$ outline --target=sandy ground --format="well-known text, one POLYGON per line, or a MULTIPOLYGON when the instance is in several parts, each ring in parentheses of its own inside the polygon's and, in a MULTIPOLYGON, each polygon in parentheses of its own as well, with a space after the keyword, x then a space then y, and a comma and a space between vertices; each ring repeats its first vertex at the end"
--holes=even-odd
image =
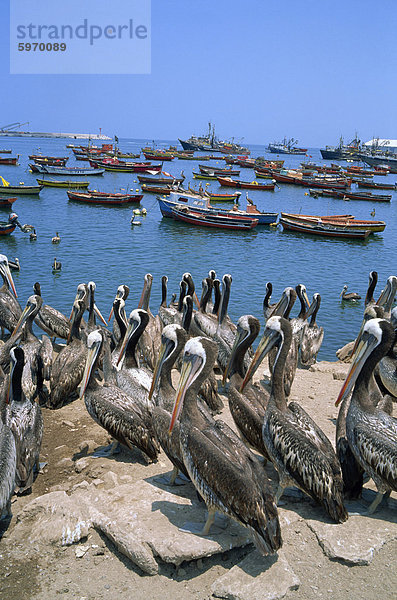
MULTIPOLYGON (((89 458, 89 466, 80 470, 77 460, 91 455, 95 448, 108 443, 108 436, 89 416, 82 401, 77 400, 57 411, 43 410, 45 424, 41 458, 47 464, 35 481, 31 496, 14 497, 12 519, 6 531, 3 524, 0 546, 0 597, 5 599, 34 600, 50 600, 59 596, 64 599, 97 600, 112 598, 141 600, 167 598, 188 600, 212 598, 212 583, 253 552, 253 546, 248 546, 206 558, 183 563, 178 567, 163 563, 157 576, 148 576, 118 551, 110 540, 92 528, 80 544, 68 546, 51 546, 34 558, 24 552, 23 544, 17 548, 13 533, 21 510, 34 498, 55 490, 70 491, 77 483, 101 477, 108 469, 120 475, 127 474, 137 482, 152 475, 171 471, 170 464, 163 453, 156 464, 146 465, 139 453, 125 451, 112 458, 89 458), (78 547, 84 548, 81 557, 75 556, 78 547)), ((364 597, 368 600, 395 598, 397 586, 397 543, 395 539, 384 544, 376 553, 371 563, 365 566, 351 565, 326 557, 313 532, 301 517, 283 533, 285 555, 300 583, 298 589, 290 590, 284 598, 288 600, 323 598, 358 600, 364 597)), ((334 439, 336 410, 334 403, 348 366, 340 363, 320 363, 318 371, 298 371, 293 386, 291 398, 299 401, 330 438, 334 439)), ((310 510, 311 500, 291 500, 287 498, 282 503, 298 513, 300 504, 304 503, 310 510)), ((231 423, 225 396, 225 409, 221 417, 231 423)), ((253 590, 252 599, 259 597, 253 590)))

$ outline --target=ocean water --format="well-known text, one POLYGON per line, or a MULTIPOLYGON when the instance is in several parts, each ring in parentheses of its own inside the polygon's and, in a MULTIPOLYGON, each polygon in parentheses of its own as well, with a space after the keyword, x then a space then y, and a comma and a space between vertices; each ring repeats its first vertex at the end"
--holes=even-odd
MULTIPOLYGON (((40 281, 44 301, 69 315, 78 283, 92 281, 96 283, 96 303, 105 317, 109 314, 117 287, 123 282, 131 287, 126 311, 136 308, 141 294, 145 272, 151 272, 154 278, 150 307, 155 314, 161 298, 161 275, 168 275, 169 300, 173 292, 178 292, 181 275, 188 270, 193 274, 199 296, 201 291, 201 282, 210 269, 215 269, 218 277, 229 272, 233 278, 229 309, 230 317, 236 321, 242 314, 251 313, 263 321, 262 306, 266 282, 271 281, 273 285, 272 302, 277 301, 285 287, 305 283, 309 296, 318 291, 322 299, 317 321, 326 331, 318 360, 335 360, 335 351, 356 336, 361 323, 369 271, 378 270, 379 278, 376 296, 380 293, 389 275, 396 274, 397 195, 394 191, 391 204, 310 197, 304 188, 282 184, 274 192, 250 191, 249 195, 260 210, 309 214, 354 214, 357 218, 386 220, 387 226, 384 232, 372 235, 364 241, 318 238, 274 228, 259 227, 251 231, 233 232, 194 227, 162 218, 155 195, 146 194, 140 206, 147 209, 147 217, 137 217, 143 224, 139 227, 131 226, 130 221, 135 205, 120 207, 106 207, 69 202, 65 189, 44 188, 39 196, 19 196, 12 209, 19 217, 20 222, 34 225, 38 238, 34 242, 17 228, 11 236, 0 236, 0 251, 10 258, 19 257, 21 270, 12 274, 22 306, 31 294, 34 281, 40 281), (362 295, 362 300, 352 304, 341 302, 339 295, 344 285, 362 295), (53 275, 51 266, 55 257, 62 262, 62 271, 53 275), (62 242, 56 246, 50 242, 57 231, 62 242), (369 215, 375 208, 375 217, 369 215)), ((61 156, 71 155, 67 166, 89 166, 86 162, 77 162, 66 145, 71 141, 77 144, 86 142, 60 139, 0 138, 1 148, 12 148, 12 156, 20 153, 20 166, 0 166, 0 175, 12 184, 35 184, 36 177, 28 171, 29 153, 61 156)), ((106 173, 101 177, 90 177, 90 188, 102 191, 139 190, 136 174, 106 173)), ((199 181, 192 179, 192 170, 198 170, 198 162, 175 159, 163 165, 166 172, 177 175, 183 170, 188 182, 198 188, 199 181)), ((119 139, 119 147, 126 152, 137 152, 148 140, 119 139)), ((305 156, 282 156, 287 167, 298 166, 305 156)), ((277 157, 266 153, 265 146, 251 145, 251 156, 277 157)), ((240 179, 251 181, 255 178, 252 169, 241 169, 240 179)), ((323 163, 319 149, 309 149, 310 160, 323 163)), ((397 178, 396 174, 374 179, 393 183, 397 178)), ((0 208, 0 220, 6 220, 9 210, 0 208)), ((176 142, 172 141, 155 141, 160 148, 176 142)), ((221 192, 217 182, 211 182, 210 190, 221 192)), ((224 166, 222 158, 205 164, 224 166)), ((299 311, 297 304, 291 312, 294 317, 299 311)))

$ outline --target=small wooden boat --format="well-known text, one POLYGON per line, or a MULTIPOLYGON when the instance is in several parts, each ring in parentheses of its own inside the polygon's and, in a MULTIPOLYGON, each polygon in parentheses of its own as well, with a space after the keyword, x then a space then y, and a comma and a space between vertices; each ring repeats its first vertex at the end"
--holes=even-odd
POLYGON ((207 190, 205 194, 209 199, 210 201, 219 202, 217 201, 228 202, 238 202, 241 195, 241 192, 236 192, 233 194, 218 194, 208 191, 207 190))
POLYGON ((30 186, 23 184, 16 186, 11 185, 7 186, 0 186, 0 194, 7 194, 28 195, 38 195, 43 187, 42 185, 38 186, 30 186))
POLYGON ((306 215, 286 213, 281 212, 281 218, 304 223, 312 223, 316 224, 323 223, 334 225, 338 227, 343 227, 355 230, 369 230, 371 233, 384 231, 386 225, 385 221, 364 220, 359 220, 350 215, 346 216, 340 215, 331 216, 333 215, 306 215))
POLYGON ((148 175, 138 175, 137 178, 140 183, 160 185, 160 186, 165 185, 165 186, 170 185, 184 183, 185 177, 182 173, 180 178, 171 176, 167 176, 163 177, 159 174, 154 176, 148 175))
POLYGON ((16 157, 0 157, 0 165, 11 165, 16 166, 20 163, 18 163, 19 155, 16 157))
POLYGON ((9 207, 11 207, 13 203, 18 199, 15 197, 4 198, 0 197, 0 208, 9 207))
POLYGON ((389 190, 396 190, 396 183, 392 184, 380 183, 369 181, 357 181, 358 187, 372 188, 376 189, 389 190))
POLYGON ((0 149, 0 154, 11 154, 12 150, 10 149, 0 149))
POLYGON ((8 218, 8 221, 1 221, 0 224, 0 235, 7 235, 12 234, 18 224, 20 227, 20 225, 18 221, 18 217, 15 213, 11 213, 8 218))
POLYGON ((99 168, 105 169, 106 171, 115 172, 138 173, 151 171, 158 172, 162 171, 162 164, 155 165, 148 162, 142 163, 114 162, 90 160, 90 165, 95 166, 99 168))
POLYGON ((193 178, 197 179, 206 180, 211 180, 216 181, 218 178, 218 176, 214 174, 206 173, 198 173, 193 171, 193 178))
POLYGON ((229 187, 246 189, 259 190, 274 191, 275 185, 274 183, 265 184, 259 183, 255 181, 249 182, 234 180, 229 177, 217 177, 219 184, 224 187, 229 187))
POLYGON ((91 168, 69 167, 60 167, 48 165, 37 165, 29 164, 30 169, 34 172, 38 172, 42 174, 56 175, 71 176, 79 176, 83 175, 96 176, 103 175, 105 170, 102 168, 91 168))
POLYGON ((151 160, 172 161, 174 158, 174 154, 159 151, 153 152, 144 151, 143 154, 144 155, 146 159, 151 160))
POLYGON ((35 164, 40 165, 58 166, 63 167, 65 166, 67 161, 68 161, 68 157, 65 158, 37 157, 33 159, 35 164))
POLYGON ((301 172, 296 171, 292 174, 273 171, 273 178, 278 182, 315 188, 334 189, 344 189, 350 186, 350 180, 339 178, 326 178, 304 177, 301 172))
POLYGON ((313 223, 306 223, 302 221, 298 221, 285 217, 281 217, 279 221, 284 230, 315 235, 338 238, 343 238, 356 239, 360 240, 365 239, 369 236, 370 232, 368 229, 362 230, 358 230, 347 227, 340 227, 337 225, 321 222, 313 223))
POLYGON ((141 188, 144 193, 151 193, 165 195, 170 195, 173 190, 172 186, 169 185, 165 186, 157 186, 149 184, 142 183, 141 188))
POLYGON ((46 187, 70 188, 80 189, 84 188, 88 188, 90 182, 88 181, 61 180, 43 179, 37 178, 36 180, 39 185, 46 187))
POLYGON ((143 195, 135 195, 116 193, 99 192, 87 190, 86 192, 81 192, 67 191, 68 199, 70 200, 92 204, 112 205, 110 206, 132 203, 139 203, 143 199, 143 195))
POLYGON ((231 230, 250 230, 258 225, 258 219, 236 215, 237 216, 222 215, 210 212, 206 213, 200 212, 187 206, 181 206, 172 208, 172 217, 176 220, 182 221, 193 225, 231 230))
POLYGON ((202 174, 219 175, 223 176, 224 175, 229 176, 233 175, 234 176, 239 176, 241 171, 237 170, 233 170, 232 168, 222 168, 207 166, 199 164, 199 169, 202 174))
POLYGON ((50 161, 67 161, 69 157, 63 157, 53 156, 38 154, 33 154, 28 156, 29 159, 35 161, 35 160, 50 161))
POLYGON ((392 198, 392 195, 384 194, 374 194, 370 192, 360 192, 356 191, 354 192, 346 189, 343 193, 344 197, 353 200, 363 200, 367 201, 386 202, 390 202, 392 198))

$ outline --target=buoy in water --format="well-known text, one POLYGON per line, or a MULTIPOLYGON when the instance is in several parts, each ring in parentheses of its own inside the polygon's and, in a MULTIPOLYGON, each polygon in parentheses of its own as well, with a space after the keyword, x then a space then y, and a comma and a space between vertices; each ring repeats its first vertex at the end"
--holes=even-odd
POLYGON ((147 214, 147 209, 145 208, 143 208, 141 212, 142 214, 142 215, 146 216, 147 214))
POLYGON ((141 210, 139 209, 134 209, 133 214, 136 215, 141 215, 141 210))

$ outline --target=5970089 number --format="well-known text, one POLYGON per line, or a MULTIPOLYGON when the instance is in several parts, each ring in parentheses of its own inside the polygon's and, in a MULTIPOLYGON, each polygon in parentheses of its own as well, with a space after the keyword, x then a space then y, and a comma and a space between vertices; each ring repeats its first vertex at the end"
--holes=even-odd
POLYGON ((48 52, 55 51, 55 52, 59 51, 63 52, 67 49, 66 43, 43 43, 35 42, 31 43, 27 42, 28 43, 18 43, 18 51, 26 51, 28 52, 33 51, 38 51, 42 52, 46 51, 48 52))

